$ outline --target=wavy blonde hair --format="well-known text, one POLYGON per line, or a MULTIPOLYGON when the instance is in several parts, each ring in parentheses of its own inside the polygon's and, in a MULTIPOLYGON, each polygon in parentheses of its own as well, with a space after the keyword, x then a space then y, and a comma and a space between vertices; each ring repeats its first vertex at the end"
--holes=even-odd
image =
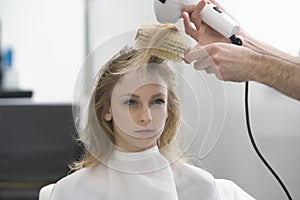
MULTIPOLYGON (((161 58, 157 55, 157 50, 145 49, 141 49, 137 50, 132 48, 125 47, 102 67, 98 75, 97 84, 89 103, 89 107, 87 123, 84 129, 79 134, 79 140, 84 144, 85 148, 84 154, 80 160, 75 162, 71 166, 71 170, 77 170, 86 167, 91 167, 96 165, 108 158, 114 147, 115 138, 112 122, 104 119, 104 116, 108 111, 111 105, 111 98, 114 87, 123 76, 132 71, 140 68, 144 66, 147 74, 153 71, 158 72, 161 77, 165 82, 168 88, 167 107, 168 117, 166 121, 164 130, 157 142, 158 147, 164 155, 171 155, 174 145, 170 144, 176 144, 174 139, 179 129, 181 121, 181 105, 178 96, 176 95, 177 85, 176 73, 167 65, 165 60, 161 58)), ((159 25, 157 31, 164 35, 165 32, 177 30, 175 26, 169 24, 163 26, 159 25)))

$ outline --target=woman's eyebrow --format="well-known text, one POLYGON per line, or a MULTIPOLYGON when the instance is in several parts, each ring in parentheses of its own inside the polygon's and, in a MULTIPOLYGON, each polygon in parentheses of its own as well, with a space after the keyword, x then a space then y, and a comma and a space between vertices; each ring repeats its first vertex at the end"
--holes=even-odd
POLYGON ((162 97, 166 97, 167 96, 163 93, 157 93, 159 94, 152 95, 152 98, 162 97))
POLYGON ((127 96, 129 97, 140 98, 138 95, 130 93, 126 94, 123 94, 122 97, 127 96))
MULTIPOLYGON (((120 97, 125 97, 123 96, 127 97, 126 96, 135 98, 139 99, 140 97, 140 96, 135 94, 129 93, 125 94, 124 94, 120 97)), ((153 95, 152 94, 151 98, 164 97, 165 97, 167 96, 163 93, 158 93, 153 95)))

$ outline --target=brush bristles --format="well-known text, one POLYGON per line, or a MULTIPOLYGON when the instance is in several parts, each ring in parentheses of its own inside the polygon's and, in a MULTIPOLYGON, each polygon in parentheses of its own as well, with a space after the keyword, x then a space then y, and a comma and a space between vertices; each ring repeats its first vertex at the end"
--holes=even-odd
POLYGON ((188 45, 186 36, 185 36, 178 31, 164 28, 164 32, 157 28, 142 28, 138 30, 136 37, 136 49, 149 49, 154 56, 160 57, 160 58, 177 62, 182 61, 186 52, 191 48, 188 45))

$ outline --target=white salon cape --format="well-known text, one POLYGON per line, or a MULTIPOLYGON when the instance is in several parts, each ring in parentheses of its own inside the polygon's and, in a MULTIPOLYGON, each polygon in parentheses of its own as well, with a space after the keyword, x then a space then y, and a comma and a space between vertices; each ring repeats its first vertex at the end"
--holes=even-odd
MULTIPOLYGON (((220 179, 216 179, 209 173, 199 168, 179 161, 175 162, 170 165, 166 158, 161 155, 157 146, 145 151, 136 153, 128 153, 115 150, 108 161, 107 165, 101 164, 94 167, 84 168, 73 173, 63 178, 57 182, 51 192, 51 197, 46 199, 57 200, 150 200, 251 200, 255 199, 252 197, 231 181, 220 179)), ((40 200, 47 200, 42 198, 40 193, 40 200)))

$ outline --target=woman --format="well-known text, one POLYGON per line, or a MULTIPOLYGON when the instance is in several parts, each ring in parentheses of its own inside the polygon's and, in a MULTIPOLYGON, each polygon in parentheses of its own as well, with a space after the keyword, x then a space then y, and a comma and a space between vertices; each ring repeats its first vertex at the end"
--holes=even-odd
MULTIPOLYGON (((75 172, 58 181, 52 191, 51 199, 73 199, 160 199, 239 199, 254 199, 231 181, 214 179, 212 175, 201 169, 188 164, 181 159, 180 142, 175 140, 182 122, 180 101, 176 91, 176 74, 166 63, 165 59, 161 58, 157 49, 146 48, 142 49, 135 49, 125 48, 102 68, 98 76, 97 83, 89 104, 88 116, 83 129, 79 131, 80 139, 85 146, 85 154, 82 159, 73 165, 75 172)), ((153 34, 152 41, 160 40, 170 32, 179 31, 172 25, 164 25, 155 27, 157 34, 153 34)))

